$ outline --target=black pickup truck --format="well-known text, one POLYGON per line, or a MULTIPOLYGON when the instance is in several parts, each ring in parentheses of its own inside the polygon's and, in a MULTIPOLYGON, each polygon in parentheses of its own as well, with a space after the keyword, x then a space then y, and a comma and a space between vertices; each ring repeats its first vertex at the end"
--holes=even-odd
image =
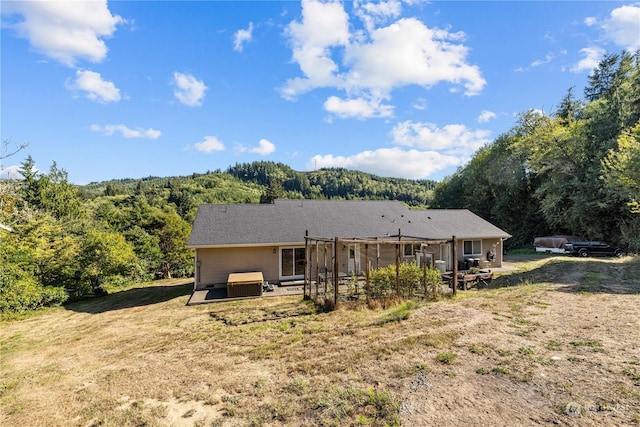
POLYGON ((565 244, 565 253, 570 253, 574 256, 586 257, 591 255, 596 256, 610 256, 621 257, 625 255, 626 251, 622 248, 618 246, 614 246, 604 242, 598 241, 588 241, 584 242, 572 242, 565 244))

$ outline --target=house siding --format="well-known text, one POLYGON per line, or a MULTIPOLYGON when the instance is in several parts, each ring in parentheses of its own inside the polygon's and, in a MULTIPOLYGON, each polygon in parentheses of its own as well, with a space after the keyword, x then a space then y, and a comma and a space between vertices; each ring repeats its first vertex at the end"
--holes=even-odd
POLYGON ((206 248, 197 248, 196 253, 196 287, 201 288, 215 286, 226 286, 229 273, 257 271, 262 272, 266 281, 275 282, 279 281, 279 251, 273 252, 273 246, 268 247, 206 248))
MULTIPOLYGON (((240 272, 261 271, 265 280, 274 283, 280 283, 280 251, 278 246, 256 246, 252 247, 198 248, 196 252, 196 288, 201 289, 206 287, 225 286, 229 274, 240 272)), ((503 254, 501 239, 493 239, 462 239, 457 241, 457 262, 463 262, 470 257, 479 258, 483 267, 492 268, 501 267, 503 254), (464 240, 481 240, 481 253, 473 256, 464 254, 464 240), (492 248, 495 252, 495 260, 489 263, 487 255, 492 248)), ((354 272, 361 275, 366 269, 367 261, 372 269, 388 265, 395 264, 396 254, 396 244, 380 244, 379 259, 376 244, 369 244, 368 259, 365 255, 364 245, 360 245, 358 271, 354 272)), ((340 273, 350 274, 349 255, 349 245, 340 244, 338 251, 338 266, 340 273)), ((310 262, 308 271, 313 281, 316 277, 316 245, 309 245, 310 254, 308 258, 310 262)), ((327 243, 327 270, 332 271, 334 267, 333 262, 333 243, 327 243)), ((324 271, 324 244, 319 244, 318 249, 318 266, 320 271, 324 271)), ((433 253, 434 260, 440 260, 440 245, 429 246, 428 252, 433 253)), ((401 251, 401 262, 409 262, 416 259, 413 257, 404 257, 401 251)), ((452 266, 447 264, 447 269, 451 270, 452 266)))
POLYGON ((481 266, 485 266, 488 268, 498 268, 502 266, 503 252, 502 240, 498 238, 486 239, 477 239, 470 238, 466 239, 459 239, 457 242, 457 258, 459 262, 463 262, 469 258, 480 258, 481 266), (476 255, 464 255, 464 241, 473 241, 475 240, 481 240, 481 253, 476 255), (488 254, 492 249, 495 253, 495 258, 493 262, 488 262, 488 254))

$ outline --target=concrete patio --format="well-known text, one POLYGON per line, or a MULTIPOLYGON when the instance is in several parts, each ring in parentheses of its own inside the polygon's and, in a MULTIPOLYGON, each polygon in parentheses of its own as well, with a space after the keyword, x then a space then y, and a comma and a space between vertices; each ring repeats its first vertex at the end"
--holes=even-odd
POLYGON ((303 284, 295 285, 291 285, 281 286, 275 285, 273 291, 269 292, 263 292, 261 296, 238 297, 227 297, 227 291, 226 287, 211 288, 200 290, 195 290, 186 305, 208 304, 206 303, 225 302, 257 298, 282 296, 299 295, 303 295, 303 284))

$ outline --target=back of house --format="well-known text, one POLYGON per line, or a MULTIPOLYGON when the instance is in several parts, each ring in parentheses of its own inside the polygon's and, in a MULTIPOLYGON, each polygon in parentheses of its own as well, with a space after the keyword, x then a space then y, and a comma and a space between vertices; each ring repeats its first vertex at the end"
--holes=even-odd
POLYGON ((474 265, 490 269, 502 266, 502 244, 509 234, 469 211, 464 209, 424 210, 410 209, 398 201, 349 201, 277 200, 272 204, 203 204, 199 208, 187 246, 195 249, 195 288, 200 289, 225 286, 230 273, 261 272, 266 282, 283 283, 301 280, 308 274, 337 268, 347 274, 361 274, 367 264, 371 267, 388 265, 396 259, 398 252, 403 261, 428 262, 444 270, 451 270, 455 261, 463 268, 474 265), (455 236, 457 259, 452 258, 452 244, 455 236), (342 243, 334 247, 336 240, 342 243))

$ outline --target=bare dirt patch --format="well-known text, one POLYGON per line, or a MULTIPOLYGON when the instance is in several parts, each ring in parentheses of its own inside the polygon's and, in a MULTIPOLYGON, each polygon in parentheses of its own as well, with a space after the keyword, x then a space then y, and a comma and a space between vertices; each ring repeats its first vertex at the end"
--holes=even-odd
POLYGON ((464 425, 519 426, 523 425, 624 426, 640 424, 640 259, 628 257, 620 260, 555 257, 509 260, 516 269, 499 277, 486 289, 459 292, 456 298, 433 303, 406 304, 379 311, 345 307, 323 314, 297 296, 268 298, 186 307, 191 287, 188 283, 165 282, 43 312, 26 319, 0 323, 1 384, 0 389, 0 426, 118 426, 135 425, 212 426, 385 425, 464 425))

